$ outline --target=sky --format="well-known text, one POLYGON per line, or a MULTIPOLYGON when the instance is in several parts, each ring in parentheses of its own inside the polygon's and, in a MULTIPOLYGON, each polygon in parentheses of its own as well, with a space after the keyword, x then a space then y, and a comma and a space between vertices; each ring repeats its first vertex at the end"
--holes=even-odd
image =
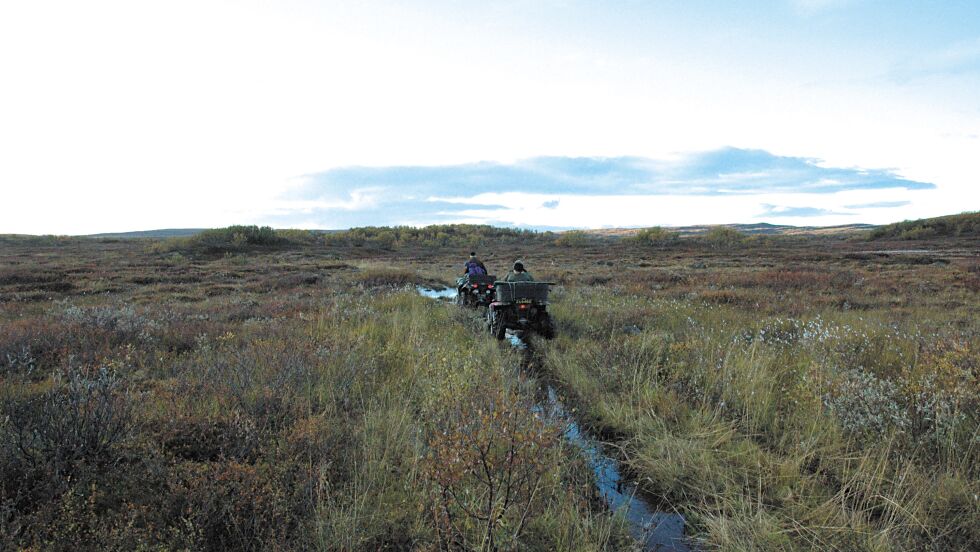
POLYGON ((253 224, 300 228, 467 222, 546 228, 568 228, 765 222, 800 225, 883 223, 980 209, 980 1, 783 0, 738 2, 608 0, 466 1, 103 1, 0 1, 0 233, 67 234, 253 224))

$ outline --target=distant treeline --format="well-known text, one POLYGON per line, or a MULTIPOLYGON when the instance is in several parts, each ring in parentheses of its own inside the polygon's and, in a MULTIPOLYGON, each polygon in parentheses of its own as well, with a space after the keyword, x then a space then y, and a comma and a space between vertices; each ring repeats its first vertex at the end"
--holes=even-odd
POLYGON ((396 250, 404 248, 437 248, 482 249, 487 247, 511 244, 570 247, 574 248, 598 246, 618 241, 638 247, 668 247, 683 243, 714 248, 735 246, 772 238, 768 236, 749 236, 732 228, 723 226, 713 227, 703 235, 683 238, 677 232, 657 227, 642 229, 635 235, 627 237, 608 237, 577 230, 558 233, 480 225, 453 224, 422 227, 397 226, 393 227, 363 227, 333 232, 288 229, 277 230, 267 226, 247 226, 239 225, 203 231, 192 236, 177 237, 157 242, 151 247, 158 252, 176 252, 192 254, 221 254, 304 247, 362 248, 368 250, 396 250))
POLYGON ((529 240, 554 241, 554 233, 519 229, 499 228, 487 225, 461 225, 436 225, 419 228, 403 226, 387 227, 364 227, 334 232, 289 229, 277 230, 267 226, 245 226, 239 225, 216 229, 206 230, 192 236, 168 239, 155 245, 156 250, 162 252, 180 252, 205 254, 242 252, 256 250, 308 246, 383 249, 394 249, 407 246, 431 248, 438 247, 457 247, 466 248, 494 244, 524 242, 529 240))
POLYGON ((73 242, 79 239, 71 236, 59 235, 39 235, 17 234, 0 234, 0 244, 44 246, 47 245, 59 245, 73 242))
POLYGON ((980 212, 969 212, 960 214, 934 218, 905 221, 875 228, 870 233, 870 240, 891 239, 912 240, 945 237, 980 237, 980 212))
POLYGON ((451 246, 466 247, 531 240, 555 240, 555 235, 550 232, 539 232, 531 230, 495 227, 488 225, 475 225, 454 224, 450 225, 435 225, 418 228, 405 226, 385 227, 363 227, 319 236, 327 245, 368 246, 377 246, 391 248, 408 245, 430 247, 442 247, 451 246))

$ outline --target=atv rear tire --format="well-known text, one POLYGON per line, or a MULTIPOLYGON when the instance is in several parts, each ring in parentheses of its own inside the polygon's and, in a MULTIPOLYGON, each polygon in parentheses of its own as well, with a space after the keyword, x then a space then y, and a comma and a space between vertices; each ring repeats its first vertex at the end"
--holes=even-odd
POLYGON ((506 332, 506 328, 503 323, 502 317, 498 315, 493 311, 490 311, 488 315, 490 323, 490 332, 498 341, 504 339, 506 332))

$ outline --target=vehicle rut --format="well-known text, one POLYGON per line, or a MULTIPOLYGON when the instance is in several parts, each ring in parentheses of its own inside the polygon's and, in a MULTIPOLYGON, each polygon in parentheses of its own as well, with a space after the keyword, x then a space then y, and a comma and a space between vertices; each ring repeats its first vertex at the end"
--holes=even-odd
MULTIPOLYGON (((685 534, 686 521, 682 514, 658 509, 654 500, 644 495, 637 482, 627 477, 620 463, 606 445, 585 429, 572 411, 566 407, 560 396, 558 387, 541 376, 542 357, 540 352, 534 348, 533 342, 508 330, 506 337, 510 345, 521 353, 520 371, 534 378, 539 383, 534 410, 564 427, 564 438, 578 449, 586 460, 593 473, 598 493, 613 513, 622 513, 628 525, 631 536, 637 540, 645 551, 668 552, 688 552, 696 550, 691 541, 685 534)), ((418 291, 421 295, 438 300, 455 298, 455 290, 449 287, 444 290, 420 287, 418 291)))

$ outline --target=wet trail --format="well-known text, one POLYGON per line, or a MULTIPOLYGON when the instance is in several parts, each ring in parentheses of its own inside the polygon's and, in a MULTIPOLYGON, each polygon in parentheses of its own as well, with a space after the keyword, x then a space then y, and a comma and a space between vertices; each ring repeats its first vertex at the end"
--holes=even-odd
MULTIPOLYGON (((565 428, 564 438, 580 450, 594 474, 598 493, 614 513, 622 512, 628 524, 631 535, 640 543, 644 551, 669 552, 688 552, 696 550, 684 533, 686 519, 678 513, 659 511, 650 500, 641 493, 637 483, 625 477, 619 463, 603 443, 582 427, 571 411, 565 407, 555 386, 542 380, 537 368, 541 363, 531 343, 520 336, 509 331, 507 335, 510 345, 522 353, 521 370, 537 379, 540 383, 535 409, 565 428)), ((439 300, 453 300, 457 292, 452 288, 438 289, 418 287, 418 291, 421 295, 439 300)))
POLYGON ((659 511, 649 499, 642 494, 637 483, 625 477, 618 462, 603 443, 581 426, 575 416, 563 403, 555 386, 542 380, 536 372, 536 366, 540 364, 532 345, 519 336, 508 333, 508 338, 512 346, 522 352, 522 370, 534 376, 541 382, 536 408, 550 419, 565 426, 564 438, 580 450, 593 472, 598 492, 612 512, 624 514, 630 533, 642 546, 644 551, 671 552, 689 552, 695 549, 684 535, 685 519, 680 513, 659 511))

